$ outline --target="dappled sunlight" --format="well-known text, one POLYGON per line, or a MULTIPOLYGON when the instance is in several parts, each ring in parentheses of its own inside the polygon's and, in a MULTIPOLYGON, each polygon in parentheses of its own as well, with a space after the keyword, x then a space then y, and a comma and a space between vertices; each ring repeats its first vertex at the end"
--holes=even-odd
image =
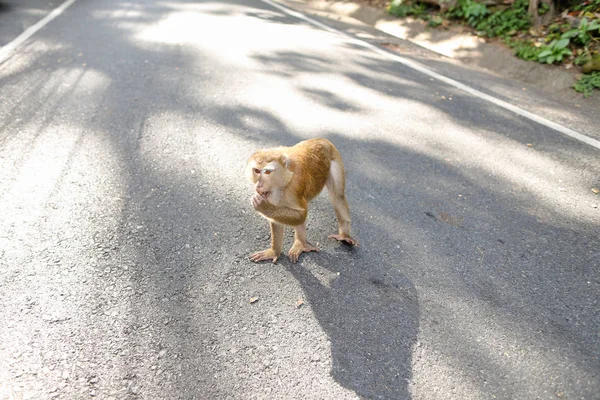
MULTIPOLYGON (((0 216, 0 246, 2 250, 2 256, 18 260, 24 260, 28 258, 28 254, 33 246, 39 246, 32 237, 42 217, 48 213, 48 201, 62 175, 65 168, 81 137, 81 133, 78 127, 63 125, 56 125, 33 145, 27 158, 16 172, 15 181, 9 175, 1 177, 2 193, 0 200, 3 204, 0 216)), ((3 165, 8 160, 2 159, 0 170, 3 174, 10 171, 15 173, 9 165, 3 165)))
MULTIPOLYGON (((459 166, 447 168, 442 160, 382 141, 362 143, 362 151, 349 150, 350 201, 358 204, 360 212, 359 238, 369 232, 363 244, 376 252, 383 252, 399 262, 399 269, 412 279, 418 291, 422 326, 413 354, 413 379, 415 394, 436 390, 460 398, 465 394, 481 391, 484 398, 505 393, 490 390, 496 383, 508 381, 523 385, 512 388, 519 392, 531 389, 529 383, 521 381, 521 375, 532 369, 537 377, 557 374, 556 365, 568 365, 582 377, 582 383, 594 379, 589 370, 595 356, 580 344, 595 340, 593 300, 596 296, 593 242, 582 248, 576 245, 586 234, 581 230, 574 231, 571 216, 556 215, 550 220, 536 220, 528 210, 521 207, 521 195, 505 191, 511 184, 500 181, 487 182, 471 177, 473 171, 459 166), (447 378, 432 388, 427 378, 432 370, 447 378), (388 179, 371 182, 371 176, 386 166, 388 179), (356 154, 380 155, 375 166, 367 159, 354 158, 356 154), (553 249, 559 239, 572 241, 572 248, 553 249), (495 187, 497 194, 487 195, 488 185, 495 187), (514 230, 515 218, 525 227, 514 230), (398 207, 407 212, 397 218, 398 207), (371 226, 379 229, 379 235, 374 236, 371 226), (395 157, 402 161, 391 164, 395 157), (577 262, 578 256, 588 261, 577 262)), ((546 381, 540 381, 536 387, 552 386, 546 381)), ((337 136, 336 142, 344 144, 345 140, 337 136)))
MULTIPOLYGON (((95 126, 93 121, 106 110, 105 94, 113 82, 107 71, 88 66, 82 52, 73 51, 69 44, 49 46, 41 39, 33 46, 47 46, 43 51, 26 51, 4 64, 2 69, 3 93, 2 121, 0 140, 0 197, 3 208, 0 214, 0 256, 10 260, 2 275, 3 295, 16 310, 22 308, 26 297, 37 306, 36 317, 27 328, 32 332, 44 332, 43 338, 36 340, 40 348, 27 355, 29 361, 39 365, 45 364, 52 353, 75 354, 77 347, 72 342, 55 339, 60 336, 61 325, 73 320, 69 335, 85 341, 87 334, 80 329, 96 317, 96 302, 116 287, 97 286, 94 279, 105 272, 107 253, 115 246, 106 244, 122 222, 122 212, 127 190, 127 176, 117 143, 107 139, 108 131, 95 126)), ((14 343, 14 329, 7 330, 0 340, 6 343, 14 343)), ((32 391, 40 390, 43 383, 37 381, 27 388, 32 391)), ((114 318, 118 313, 110 309, 104 318, 114 318)), ((92 340, 103 340, 102 333, 95 332, 92 340)), ((119 288, 127 286, 127 279, 120 279, 119 288)), ((85 357, 93 357, 93 351, 87 351, 85 357)), ((123 273, 120 269, 114 272, 115 277, 123 273)), ((121 253, 122 262, 128 257, 121 253)))
POLYGON ((476 398, 487 398, 485 391, 481 387, 486 383, 475 381, 470 371, 464 371, 457 367, 447 355, 435 348, 424 343, 421 333, 420 338, 415 347, 413 355, 414 360, 412 365, 413 375, 410 382, 411 392, 415 398, 467 398, 471 397, 476 398), (431 375, 437 378, 435 382, 432 382, 431 375))
MULTIPOLYGON (((43 365, 53 353, 75 356, 77 347, 67 340, 56 340, 57 334, 68 321, 76 322, 67 327, 69 336, 77 336, 79 341, 86 341, 86 332, 81 331, 82 324, 95 319, 97 309, 92 307, 109 293, 113 293, 117 288, 97 284, 95 278, 105 266, 100 267, 107 254, 106 244, 121 222, 123 201, 127 187, 116 147, 103 136, 87 134, 77 125, 55 122, 48 125, 36 140, 8 190, 2 197, 3 210, 0 214, 0 257, 11 262, 3 265, 3 273, 0 280, 3 285, 2 295, 14 309, 19 310, 26 301, 35 304, 35 316, 27 327, 30 335, 36 332, 45 332, 36 341, 36 349, 25 356, 29 362, 43 365)), ((0 334, 0 340, 12 347, 18 339, 15 335, 20 322, 14 317, 15 326, 11 325, 0 334)), ((91 350, 101 340, 106 339, 95 329, 92 337, 91 350)), ((27 386, 30 391, 43 390, 43 381, 37 380, 27 386)), ((115 319, 116 311, 107 309, 105 319, 115 319)), ((128 280, 122 279, 119 287, 126 287, 128 280)), ((93 357, 93 351, 86 351, 85 358, 93 357)), ((2 358, 11 358, 7 353, 2 352, 2 358)), ((120 275, 122 270, 115 270, 114 275, 120 275)))
POLYGON ((357 131, 367 131, 371 124, 365 117, 371 109, 378 106, 380 97, 375 96, 371 91, 355 86, 349 81, 334 74, 327 74, 316 77, 307 75, 299 77, 292 82, 288 80, 282 80, 273 85, 252 84, 239 94, 240 103, 253 104, 256 108, 275 116, 281 120, 285 120, 291 129, 300 132, 331 130, 347 131, 353 133, 357 131), (315 90, 325 90, 330 96, 331 101, 324 103, 325 97, 321 96, 315 98, 315 90), (338 108, 330 105, 340 104, 338 108))
POLYGON ((65 108, 65 104, 73 99, 80 100, 82 104, 93 104, 97 102, 95 96, 105 88, 109 81, 104 75, 95 71, 81 68, 63 68, 49 76, 41 71, 29 75, 30 87, 16 87, 7 89, 7 93, 15 102, 10 109, 14 119, 2 127, 5 132, 0 140, 3 145, 0 152, 4 166, 0 170, 1 194, 9 191, 18 196, 26 196, 31 191, 38 193, 38 201, 43 202, 48 191, 52 189, 54 182, 66 165, 71 150, 84 132, 76 125, 65 122, 67 113, 73 110, 65 108), (27 113, 27 106, 38 104, 38 113, 32 116, 27 113), (16 172, 19 177, 16 182, 7 182, 16 172), (47 188, 41 190, 40 185, 47 188))
POLYGON ((584 186, 582 177, 588 174, 573 166, 558 162, 530 147, 517 145, 511 140, 491 132, 477 134, 453 124, 446 124, 439 130, 419 130, 422 142, 413 142, 409 149, 435 157, 440 161, 459 169, 467 176, 476 181, 483 179, 491 183, 500 178, 511 191, 507 193, 504 189, 500 194, 520 196, 524 193, 531 199, 536 199, 526 211, 543 219, 550 218, 545 212, 550 211, 555 215, 568 216, 574 220, 588 223, 595 220, 592 206, 594 200, 589 193, 589 188, 584 186), (476 150, 477 157, 472 157, 472 151, 476 150), (443 144, 438 140, 444 138, 443 144))
MULTIPOLYGON (((55 236, 70 238, 77 237, 81 238, 86 237, 79 245, 91 240, 99 217, 106 221, 112 218, 120 218, 120 202, 124 195, 124 177, 118 159, 114 158, 117 151, 110 142, 85 133, 79 127, 65 124, 51 124, 45 128, 45 133, 37 137, 25 159, 19 166, 15 181, 7 179, 1 201, 5 205, 0 216, 0 224, 4 233, 14 241, 21 241, 22 247, 3 247, 7 254, 17 255, 30 250, 36 237, 33 233, 41 225, 45 225, 51 214, 54 222, 60 221, 70 227, 68 232, 47 232, 47 236, 42 242, 55 240, 55 236), (82 173, 74 175, 69 171, 77 165, 82 173), (63 197, 65 191, 69 191, 67 198, 63 197)), ((75 246, 71 249, 75 252, 81 251, 75 246)))
MULTIPOLYGON (((422 106, 413 102, 398 100, 392 105, 386 97, 358 84, 338 73, 323 73, 315 75, 307 73, 297 75, 294 80, 283 80, 277 85, 267 86, 253 83, 240 95, 241 99, 288 122, 291 128, 299 132, 311 131, 315 132, 332 130, 345 132, 354 137, 370 137, 373 128, 372 119, 366 117, 376 118, 386 107, 395 106, 397 118, 404 114, 417 113, 417 109, 422 106)), ((408 87, 419 88, 416 84, 399 80, 408 87)), ((352 66, 344 68, 345 71, 350 70, 352 66)))
MULTIPOLYGON (((4 78, 7 82, 4 86, 3 106, 0 110, 0 115, 16 114, 18 116, 12 120, 8 119, 3 123, 2 128, 7 129, 14 128, 30 122, 32 116, 24 115, 24 111, 31 103, 36 104, 41 111, 55 111, 60 108, 62 101, 66 96, 71 95, 82 81, 84 76, 87 72, 85 68, 69 66, 60 67, 61 59, 59 58, 52 60, 58 67, 52 74, 42 68, 33 68, 27 65, 33 62, 41 62, 37 56, 30 56, 24 69, 9 68, 5 71, 4 78), (20 85, 10 85, 10 79, 20 75, 26 84, 20 85)), ((94 85, 103 76, 93 77, 100 74, 93 71, 89 71, 90 80, 88 84, 94 85)), ((8 140, 10 135, 2 134, 0 140, 8 140)))
POLYGON ((140 3, 124 1, 119 3, 119 7, 107 9, 95 9, 90 14, 91 17, 97 20, 111 19, 117 22, 121 29, 135 30, 137 25, 136 21, 141 22, 148 13, 140 3))
POLYGON ((356 3, 348 2, 338 2, 340 1, 331 3, 330 7, 332 11, 341 12, 339 13, 346 14, 350 14, 360 9, 360 5, 356 3))
POLYGON ((46 127, 47 133, 42 137, 37 139, 30 151, 28 157, 19 170, 15 182, 10 182, 10 186, 2 197, 2 201, 12 205, 15 209, 4 209, 3 218, 7 218, 9 225, 17 225, 21 223, 34 222, 38 217, 67 164, 72 152, 81 136, 81 131, 76 127, 62 124, 46 127), (17 219, 9 223, 13 218, 17 219))
POLYGON ((215 182, 207 189, 215 195, 223 196, 227 194, 233 189, 240 189, 248 187, 243 170, 245 166, 245 161, 252 153, 252 142, 247 141, 245 146, 230 146, 233 140, 240 140, 235 134, 230 133, 217 123, 210 123, 204 122, 200 126, 194 116, 173 112, 159 114, 148 116, 144 124, 144 131, 139 143, 139 152, 142 161, 159 169, 155 172, 174 177, 183 177, 190 180, 199 179, 203 183, 215 182), (182 152, 182 144, 185 144, 184 150, 182 152), (164 125, 172 128, 164 129, 164 125))
MULTIPOLYGON (((387 89, 376 90, 360 83, 357 79, 347 79, 343 74, 364 74, 366 80, 370 73, 354 63, 341 68, 342 75, 329 73, 313 74, 299 70, 294 73, 294 80, 287 80, 271 85, 248 84, 238 95, 241 103, 252 104, 280 120, 286 121, 289 128, 299 132, 344 132, 345 136, 356 139, 389 141, 389 135, 393 133, 396 145, 436 158, 443 163, 461 170, 474 181, 486 181, 490 184, 497 180, 505 182, 501 194, 520 197, 523 193, 537 201, 525 211, 544 219, 552 218, 547 214, 567 216, 572 220, 590 222, 593 218, 593 199, 584 184, 580 168, 564 163, 558 163, 545 152, 537 151, 535 145, 530 147, 505 135, 501 131, 511 130, 513 135, 525 142, 532 128, 531 123, 513 118, 509 114, 481 108, 481 120, 489 120, 498 131, 482 127, 465 127, 461 119, 447 119, 448 111, 444 109, 450 101, 466 103, 465 107, 472 108, 476 106, 469 97, 461 94, 445 96, 415 82, 408 83, 401 76, 388 79, 387 89), (415 95, 421 98, 433 97, 439 104, 428 105, 412 100, 415 95), (378 120, 378 128, 371 125, 373 120, 378 120), (476 148, 476 157, 471 155, 476 148)), ((372 178, 383 183, 388 175, 379 175, 372 178)), ((369 155, 364 162, 377 163, 377 159, 369 155)), ((591 183, 593 173, 584 171, 584 175, 591 183)))
POLYGON ((106 85, 107 81, 104 76, 93 71, 86 71, 79 69, 64 69, 38 85, 35 90, 27 95, 34 102, 41 98, 39 113, 31 121, 24 115, 15 119, 15 126, 4 126, 7 133, 0 153, 3 157, 0 177, 2 201, 17 207, 19 210, 6 210, 5 218, 23 218, 31 222, 36 220, 62 176, 78 146, 85 131, 76 124, 65 122, 64 98, 69 95, 69 99, 83 98, 85 102, 91 103, 98 90, 106 85))
MULTIPOLYGON (((542 332, 553 329, 549 326, 541 327, 539 332, 532 336, 530 331, 522 326, 531 323, 523 319, 518 313, 512 314, 496 304, 487 302, 478 295, 466 290, 457 293, 455 283, 436 282, 435 290, 421 290, 421 301, 427 309, 427 319, 434 322, 435 330, 421 332, 415 356, 419 359, 433 359, 437 361, 434 368, 453 377, 452 386, 445 389, 453 392, 453 397, 462 397, 484 386, 496 376, 508 378, 517 386, 504 389, 506 393, 491 393, 499 397, 507 396, 512 397, 511 392, 524 393, 528 391, 528 382, 522 381, 522 376, 534 372, 533 376, 549 376, 554 373, 552 366, 566 363, 575 370, 577 375, 583 383, 594 379, 589 370, 579 364, 579 357, 588 350, 564 346, 565 338, 548 336, 542 332), (442 331, 449 340, 445 343, 436 341, 435 331, 442 331), (470 315, 470 319, 464 320, 463 315, 470 315)), ((427 379, 430 366, 417 363, 414 367, 414 379, 420 390, 428 390, 427 379)), ((526 299, 520 298, 518 294, 510 291, 503 293, 499 287, 497 292, 517 308, 524 308, 528 306, 526 299)), ((549 382, 538 382, 538 385, 547 385, 549 382)))
MULTIPOLYGON (((286 121, 289 128, 299 132, 343 132, 344 136, 355 139, 388 141, 392 144, 436 158, 445 164, 460 169, 475 182, 487 182, 493 191, 497 186, 492 184, 498 180, 505 182, 501 194, 519 197, 524 194, 537 201, 525 210, 543 219, 552 219, 551 215, 568 216, 570 220, 589 223, 594 220, 593 208, 594 200, 584 184, 580 167, 557 161, 548 152, 536 150, 537 143, 528 147, 525 143, 535 128, 534 123, 476 102, 468 95, 438 89, 434 91, 430 80, 408 82, 400 74, 396 76, 375 74, 368 68, 378 60, 373 54, 368 62, 355 58, 332 73, 327 69, 318 73, 312 73, 312 66, 283 53, 279 58, 263 55, 261 60, 273 70, 274 80, 278 71, 287 68, 293 80, 288 79, 276 85, 247 85, 241 96, 242 100, 286 121), (476 116, 466 127, 461 117, 462 113, 476 116), (371 123, 377 120, 377 128, 371 123), (476 148, 476 157, 471 155, 476 148), (289 107, 277 107, 282 104, 289 107)), ((584 172, 583 175, 588 182, 593 182, 593 172, 584 172)))
MULTIPOLYGON (((325 49, 330 43, 317 44, 322 40, 323 32, 316 29, 307 29, 303 26, 277 23, 264 23, 268 20, 282 18, 282 14, 268 9, 261 10, 234 4, 208 3, 182 5, 165 3, 172 9, 166 17, 154 24, 135 27, 135 38, 143 43, 193 46, 194 49, 203 51, 214 59, 227 64, 229 69, 234 65, 258 69, 259 65, 251 57, 252 53, 261 48, 272 50, 294 48, 297 49, 306 48, 308 40, 311 50, 316 46, 325 49), (255 18, 248 18, 249 14, 255 18)), ((337 35, 331 35, 332 40, 339 40, 337 35)))
POLYGON ((375 25, 376 28, 393 36, 407 40, 410 39, 410 41, 420 46, 436 52, 450 58, 459 58, 464 57, 469 54, 474 50, 478 48, 479 44, 483 39, 473 36, 461 35, 449 36, 445 39, 441 40, 431 41, 431 31, 424 31, 414 35, 410 26, 398 24, 394 21, 380 20, 375 25))
MULTIPOLYGON (((223 381, 222 392, 261 396, 266 383, 280 382, 281 389, 340 398, 418 398, 420 389, 443 395, 490 397, 485 377, 497 385, 517 381, 526 352, 535 353, 537 375, 556 373, 555 364, 569 360, 584 377, 591 362, 559 343, 563 333, 593 337, 592 329, 568 328, 526 336, 545 329, 544 318, 531 311, 566 305, 579 309, 582 320, 592 318, 592 310, 570 288, 591 273, 582 266, 570 266, 571 250, 551 255, 556 236, 577 242, 588 238, 585 227, 598 225, 585 184, 596 171, 581 171, 577 163, 557 162, 552 153, 525 144, 534 131, 532 124, 402 68, 391 69, 382 56, 351 46, 352 40, 292 21, 273 9, 214 2, 180 4, 166 1, 150 4, 161 11, 155 14, 134 3, 117 3, 92 15, 103 48, 87 53, 87 40, 73 36, 42 59, 32 57, 25 68, 9 62, 3 72, 7 97, 0 140, 0 197, 7 206, 0 216, 0 255, 13 257, 15 271, 29 261, 34 272, 48 267, 54 274, 51 282, 36 281, 34 286, 58 288, 61 281, 74 309, 67 308, 68 301, 52 292, 41 296, 43 306, 56 310, 56 321, 85 321, 76 328, 99 326, 92 334, 73 332, 77 340, 98 341, 112 345, 77 356, 98 364, 98 376, 119 380, 134 364, 147 393, 198 393, 223 381), (347 169, 347 195, 360 248, 349 249, 325 238, 336 226, 333 209, 324 195, 310 204, 309 237, 324 251, 306 255, 294 266, 284 256, 278 266, 251 264, 246 255, 268 243, 268 225, 249 204, 253 188, 244 175, 245 160, 258 148, 288 145, 316 136, 328 137, 339 149, 347 169), (556 281, 568 294, 552 293, 556 281), (269 362, 258 374, 254 365, 269 362), (427 381, 433 371, 440 379, 427 381), (256 305, 247 300, 261 295, 256 305)), ((15 283, 15 292, 44 274, 15 283)), ((49 326, 49 340, 59 337, 57 325, 49 326)), ((570 312, 558 310, 556 319, 570 312)))

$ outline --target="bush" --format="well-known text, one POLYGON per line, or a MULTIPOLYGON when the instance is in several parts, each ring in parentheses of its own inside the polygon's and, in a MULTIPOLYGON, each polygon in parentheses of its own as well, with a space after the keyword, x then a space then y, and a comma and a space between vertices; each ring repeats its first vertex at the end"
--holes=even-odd
POLYGON ((527 13, 528 0, 516 0, 512 6, 503 10, 492 12, 484 5, 471 0, 458 0, 457 5, 448 11, 447 16, 451 18, 465 19, 470 26, 474 28, 482 34, 489 37, 506 36, 512 35, 518 31, 526 30, 532 24, 527 13))
POLYGON ((426 13, 428 9, 426 5, 422 3, 416 2, 408 2, 400 0, 395 0, 390 3, 388 9, 388 13, 394 16, 402 18, 409 16, 421 17, 426 13))
POLYGON ((569 44, 569 38, 563 38, 558 40, 554 40, 547 46, 543 46, 540 53, 538 55, 538 61, 544 63, 551 64, 555 62, 562 63, 563 57, 568 55, 572 55, 572 51, 567 47, 569 44))
POLYGON ((594 72, 590 74, 586 74, 573 85, 573 89, 579 92, 584 94, 584 97, 589 97, 594 89, 600 89, 600 72, 594 72))
POLYGON ((575 42, 576 42, 586 47, 595 35, 592 34, 597 32, 600 28, 600 22, 594 20, 589 22, 587 18, 583 18, 579 24, 578 28, 570 30, 561 36, 569 39, 573 38, 575 42))
POLYGON ((519 58, 528 61, 537 61, 539 55, 542 51, 542 49, 537 47, 530 41, 517 40, 507 39, 506 44, 514 50, 514 54, 519 58))

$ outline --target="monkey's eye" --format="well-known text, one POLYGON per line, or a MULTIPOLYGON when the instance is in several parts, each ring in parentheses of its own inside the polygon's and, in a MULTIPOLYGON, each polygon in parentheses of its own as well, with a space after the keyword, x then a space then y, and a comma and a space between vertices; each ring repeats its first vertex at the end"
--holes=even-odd
POLYGON ((268 175, 269 174, 273 171, 271 170, 265 170, 264 173, 268 175))
POLYGON ((260 169, 254 168, 253 171, 255 174, 260 174, 260 169))

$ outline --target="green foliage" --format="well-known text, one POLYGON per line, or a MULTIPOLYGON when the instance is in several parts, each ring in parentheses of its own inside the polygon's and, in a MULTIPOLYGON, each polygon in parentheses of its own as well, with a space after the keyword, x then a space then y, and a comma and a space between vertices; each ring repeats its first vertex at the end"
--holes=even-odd
POLYGON ((550 6, 548 3, 540 2, 538 6, 538 15, 544 15, 550 10, 550 6))
POLYGON ((590 74, 586 74, 579 80, 573 85, 573 89, 578 92, 583 93, 585 97, 589 97, 594 89, 600 89, 600 72, 594 72, 590 74))
POLYGON ((547 28, 548 32, 554 34, 559 34, 559 35, 571 29, 571 25, 568 23, 561 23, 563 24, 557 23, 551 23, 547 28))
MULTIPOLYGON (((455 19, 465 20, 469 25, 477 30, 482 35, 490 37, 505 37, 513 35, 517 32, 528 29, 531 24, 531 22, 527 12, 528 0, 516 0, 510 7, 493 12, 485 5, 473 0, 458 0, 455 6, 445 13, 444 17, 455 19)), ((426 5, 417 1, 413 1, 393 0, 388 8, 388 13, 395 16, 400 17, 412 16, 429 21, 429 26, 437 26, 441 24, 443 20, 441 16, 434 16, 430 17, 428 13, 431 9, 426 5)))
POLYGON ((428 8, 425 4, 418 2, 408 2, 400 0, 395 0, 390 3, 388 9, 388 13, 394 16, 402 18, 409 16, 414 16, 418 18, 423 18, 428 9, 428 8))
POLYGON ((590 1, 578 2, 579 3, 571 8, 575 11, 594 12, 598 12, 599 9, 600 11, 600 0, 594 0, 590 1))
POLYGON ((468 20, 470 17, 472 21, 480 15, 487 15, 487 7, 472 0, 458 0, 455 6, 446 13, 447 17, 455 19, 463 19, 468 20))
POLYGON ((569 42, 569 38, 563 38, 558 40, 554 40, 547 46, 543 46, 540 53, 538 55, 538 62, 544 63, 551 64, 555 62, 562 63, 563 58, 568 55, 572 55, 572 51, 568 48, 569 42))
POLYGON ((489 16, 486 20, 481 22, 476 28, 477 29, 484 32, 486 36, 492 37, 501 36, 508 36, 512 35, 518 31, 523 31, 528 29, 532 23, 527 12, 528 4, 528 0, 516 0, 511 7, 507 8, 507 9, 495 12, 489 16))
POLYGON ((545 37, 545 41, 548 42, 552 41, 553 40, 557 40, 562 38, 562 34, 559 32, 552 32, 554 33, 550 33, 545 37))
POLYGON ((434 16, 428 20, 428 26, 432 27, 436 27, 442 24, 443 22, 443 21, 442 17, 438 16, 434 16))
POLYGON ((482 4, 471 1, 468 2, 470 3, 465 10, 465 17, 470 25, 474 25, 478 23, 486 17, 491 12, 487 9, 487 5, 482 4))
POLYGON ((514 53, 517 57, 527 61, 537 61, 542 49, 535 46, 531 41, 515 40, 508 39, 504 41, 508 46, 514 49, 514 53))
POLYGON ((583 18, 580 23, 578 28, 567 31, 561 36, 564 38, 574 39, 574 41, 584 46, 586 46, 593 38, 592 32, 597 32, 600 28, 600 22, 594 20, 594 21, 589 22, 587 18, 583 18))
POLYGON ((411 15, 412 9, 412 4, 401 2, 394 1, 389 5, 388 9, 388 13, 394 16, 401 18, 403 18, 409 15, 411 15))
POLYGON ((490 13, 486 5, 478 3, 472 0, 458 0, 457 5, 448 11, 448 17, 452 18, 461 19, 465 19, 472 27, 481 21, 490 13))
POLYGON ((416 17, 420 17, 424 15, 425 14, 427 10, 427 6, 423 3, 420 3, 418 2, 414 4, 413 8, 413 12, 416 17))
MULTIPOLYGON (((600 21, 597 17, 600 10, 600 0, 567 0, 569 9, 578 11, 578 17, 582 18, 578 27, 574 29, 564 20, 560 20, 548 26, 545 41, 546 45, 541 46, 531 41, 542 31, 528 32, 532 22, 528 13, 529 0, 516 0, 509 6, 494 6, 490 8, 478 0, 457 0, 454 7, 444 13, 437 13, 429 6, 416 0, 393 0, 387 11, 391 14, 400 17, 412 16, 425 20, 431 28, 443 24, 445 18, 455 19, 463 21, 476 30, 478 35, 503 38, 505 43, 512 48, 517 57, 526 60, 550 64, 561 63, 568 57, 577 65, 584 65, 583 72, 589 72, 591 68, 586 68, 591 59, 591 54, 598 51, 600 43, 600 21)), ((595 88, 600 89, 600 72, 594 72, 586 75, 574 85, 574 89, 589 96, 595 88)), ((550 10, 550 3, 540 2, 538 8, 538 15, 547 14, 550 10)))
POLYGON ((472 0, 458 0, 457 6, 448 11, 447 16, 451 18, 466 19, 469 25, 473 27, 483 35, 490 37, 502 36, 503 37, 510 36, 519 31, 525 30, 530 26, 531 22, 527 12, 528 0, 516 0, 512 6, 503 10, 492 12, 484 5, 477 3, 472 0))
POLYGON ((577 50, 577 55, 574 61, 574 64, 580 66, 586 63, 592 59, 591 55, 588 49, 586 47, 585 49, 581 49, 577 50))

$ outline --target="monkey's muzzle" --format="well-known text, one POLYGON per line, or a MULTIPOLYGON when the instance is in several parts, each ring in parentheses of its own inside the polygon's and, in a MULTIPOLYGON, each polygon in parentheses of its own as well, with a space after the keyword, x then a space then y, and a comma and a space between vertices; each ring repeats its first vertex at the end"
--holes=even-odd
POLYGON ((271 192, 266 191, 264 192, 257 189, 256 190, 257 193, 265 198, 269 198, 268 197, 270 193, 271 192))

